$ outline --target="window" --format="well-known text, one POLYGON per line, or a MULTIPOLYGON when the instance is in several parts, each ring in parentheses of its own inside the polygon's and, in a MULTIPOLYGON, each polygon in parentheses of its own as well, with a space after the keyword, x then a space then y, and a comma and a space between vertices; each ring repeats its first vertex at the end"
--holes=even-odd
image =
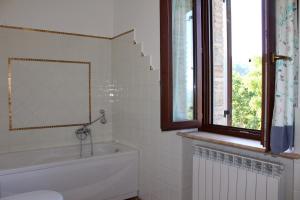
POLYGON ((211 2, 212 12, 211 25, 212 33, 211 37, 212 47, 211 63, 212 91, 212 124, 229 126, 257 130, 261 130, 262 86, 262 8, 261 0, 242 1, 238 0, 214 0, 211 2))
POLYGON ((274 70, 271 56, 275 49, 274 44, 274 6, 272 2, 265 0, 250 0, 246 1, 234 0, 161 0, 161 124, 162 130, 172 130, 188 128, 198 128, 202 130, 261 140, 265 143, 268 139, 267 134, 269 130, 273 106, 274 80, 274 70))
POLYGON ((172 21, 173 24, 172 29, 172 45, 173 49, 172 53, 173 73, 173 98, 173 121, 182 121, 191 120, 195 119, 195 115, 193 111, 194 105, 194 94, 193 92, 194 88, 193 65, 194 67, 193 52, 193 0, 187 0, 185 1, 173 1, 172 8, 173 6, 172 21))

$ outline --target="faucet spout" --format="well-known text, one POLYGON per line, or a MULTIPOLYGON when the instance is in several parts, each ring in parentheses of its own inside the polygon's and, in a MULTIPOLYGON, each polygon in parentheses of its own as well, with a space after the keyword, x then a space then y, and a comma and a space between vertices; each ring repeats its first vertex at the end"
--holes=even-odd
POLYGON ((76 136, 80 141, 80 157, 82 157, 82 141, 86 140, 89 135, 90 139, 90 143, 91 147, 90 155, 92 156, 94 155, 93 142, 91 129, 88 127, 90 126, 95 123, 95 122, 100 121, 101 124, 106 124, 107 122, 105 115, 105 110, 102 109, 98 112, 100 112, 100 116, 96 119, 87 124, 84 125, 80 128, 75 131, 76 136))

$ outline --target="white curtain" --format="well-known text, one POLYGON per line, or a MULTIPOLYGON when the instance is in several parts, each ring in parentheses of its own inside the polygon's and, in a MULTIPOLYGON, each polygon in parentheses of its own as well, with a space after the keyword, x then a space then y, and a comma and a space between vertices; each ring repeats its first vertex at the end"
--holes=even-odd
POLYGON ((192 25, 192 18, 188 17, 192 15, 193 1, 191 0, 172 0, 172 45, 173 52, 172 56, 173 60, 172 59, 173 64, 172 68, 173 72, 173 120, 178 121, 182 121, 191 119, 191 108, 193 100, 193 90, 189 91, 189 86, 193 86, 192 76, 190 78, 188 73, 192 72, 192 62, 191 65, 189 61, 193 59, 193 47, 188 45, 193 40, 192 35, 188 30, 193 28, 189 26, 192 25))
POLYGON ((297 103, 298 79, 299 55, 299 47, 298 16, 298 5, 297 0, 276 0, 276 44, 277 54, 289 56, 293 59, 289 61, 281 60, 277 61, 276 66, 276 75, 275 98, 275 104, 273 113, 273 117, 271 133, 271 149, 273 153, 280 153, 292 148, 294 143, 294 109, 297 103))

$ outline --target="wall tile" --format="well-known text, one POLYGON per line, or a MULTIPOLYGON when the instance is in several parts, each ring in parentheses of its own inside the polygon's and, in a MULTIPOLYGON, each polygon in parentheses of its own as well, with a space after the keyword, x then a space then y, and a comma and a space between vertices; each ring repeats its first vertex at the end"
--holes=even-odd
POLYGON ((294 200, 299 200, 300 198, 300 191, 295 191, 294 194, 294 200))
POLYGON ((181 137, 176 136, 175 132, 161 133, 160 128, 159 77, 159 70, 149 70, 150 62, 150 57, 141 57, 141 45, 133 45, 133 33, 114 40, 112 44, 112 81, 119 83, 118 87, 125 88, 128 95, 119 96, 118 101, 113 103, 112 109, 113 117, 113 124, 112 128, 113 132, 113 138, 136 147, 140 149, 140 195, 143 200, 149 199, 154 200, 182 200, 182 148, 181 137))
MULTIPOLYGON (((94 119, 99 116, 99 109, 106 109, 108 123, 104 125, 97 123, 92 127, 95 142, 98 142, 112 139, 112 124, 111 105, 106 88, 110 82, 111 72, 111 41, 87 38, 53 34, 6 29, 1 29, 0 34, 1 46, 5 49, 0 56, 0 108, 1 106, 0 115, 0 153, 17 151, 21 151, 59 146, 80 144, 73 132, 79 127, 58 128, 22 131, 15 131, 13 132, 8 130, 7 73, 7 58, 12 56, 21 57, 50 59, 71 60, 84 60, 91 61, 92 65, 92 118, 94 119), (70 49, 76 49, 76 51, 70 51, 70 49)), ((32 113, 25 113, 29 120, 34 120, 32 113)), ((53 118, 58 116, 52 116, 51 107, 47 111, 47 115, 53 118)), ((67 121, 72 115, 76 115, 76 111, 72 113, 67 114, 67 121)), ((43 90, 46 88, 38 87, 37 89, 43 90)), ((79 87, 74 84, 74 88, 79 87)))
POLYGON ((294 190, 300 192, 300 163, 295 163, 294 166, 294 190))

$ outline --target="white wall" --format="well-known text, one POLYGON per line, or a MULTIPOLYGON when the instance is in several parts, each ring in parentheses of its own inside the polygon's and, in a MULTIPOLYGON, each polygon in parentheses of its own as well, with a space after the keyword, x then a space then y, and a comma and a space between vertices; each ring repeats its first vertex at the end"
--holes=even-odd
MULTIPOLYGON (((298 89, 298 107, 295 112, 296 121, 295 124, 295 151, 298 153, 300 153, 300 108, 299 110, 300 102, 300 86, 298 89)), ((294 163, 294 199, 300 199, 300 160, 296 160, 294 163)), ((300 9, 299 12, 300 14, 300 9)), ((299 36, 300 38, 300 35, 299 36)))
MULTIPOLYGON (((136 31, 135 39, 143 44, 143 50, 146 55, 150 55, 152 63, 155 69, 160 69, 159 20, 159 0, 115 0, 115 9, 114 18, 115 22, 114 26, 114 30, 116 34, 134 27, 136 31)), ((155 182, 151 181, 151 174, 147 179, 146 186, 142 185, 142 197, 148 199, 152 197, 155 199, 163 198, 157 194, 165 195, 179 187, 181 191, 178 198, 186 200, 190 199, 191 189, 191 156, 190 141, 186 140, 183 140, 182 144, 179 144, 180 139, 175 136, 174 133, 162 133, 158 131, 154 131, 146 136, 148 140, 157 142, 157 144, 153 144, 152 148, 147 146, 145 143, 144 147, 153 155, 160 148, 155 145, 164 145, 164 141, 167 141, 168 146, 175 146, 177 153, 181 152, 181 155, 177 155, 177 159, 181 160, 181 162, 173 163, 173 167, 178 168, 181 178, 173 174, 172 170, 164 170, 169 168, 168 167, 156 166, 160 171, 164 171, 166 176, 173 176, 178 182, 174 181, 177 185, 177 187, 166 184, 166 180, 159 181, 159 179, 155 182), (165 189, 165 193, 161 192, 161 193, 155 188, 160 187, 165 189)), ((295 192, 295 200, 300 198, 300 162, 297 161, 295 165, 295 179, 294 192, 293 188, 289 188, 288 192, 291 194, 295 192)), ((299 128, 297 128, 296 134, 297 140, 295 145, 299 153, 300 151, 300 135, 299 128)), ((165 151, 162 153, 166 160, 171 159, 173 154, 169 151, 165 151)), ((288 167, 290 173, 293 169, 292 165, 293 161, 285 161, 288 167)), ((117 138, 118 136, 118 128, 113 126, 113 132, 117 138)), ((125 134, 125 141, 135 140, 131 137, 125 134)), ((141 126, 136 124, 136 125, 129 123, 129 129, 141 126)), ((300 128, 299 114, 296 121, 300 128)), ((159 122, 151 125, 156 127, 160 126, 159 122)), ((152 172, 154 177, 160 173, 152 172)), ((153 110, 158 108, 154 105, 153 110)), ((151 157, 149 162, 154 161, 151 157)), ((147 169, 151 171, 150 165, 147 169)), ((147 86, 143 88, 147 91, 147 86)), ((144 179, 141 183, 146 183, 144 179)), ((287 184, 290 185, 291 181, 287 184)))
MULTIPOLYGON (((188 200, 190 199, 182 196, 184 187, 183 180, 190 182, 182 177, 183 166, 182 147, 183 146, 181 138, 174 133, 161 132, 160 127, 160 105, 159 70, 150 70, 149 65, 149 57, 145 57, 141 56, 141 44, 133 45, 133 32, 117 39, 112 42, 112 79, 117 88, 116 97, 112 106, 113 138, 130 145, 137 147, 140 151, 140 173, 139 185, 140 197, 144 200, 188 200)), ((187 155, 193 155, 189 151, 187 155)))
POLYGON ((28 27, 34 28, 56 30, 64 32, 70 32, 95 35, 108 36, 113 36, 113 0, 39 0, 0 0, 0 24, 9 25, 28 27))
MULTIPOLYGON (((0 25, 6 25, 17 26, 67 32, 105 36, 113 37, 113 0, 107 0, 28 0, 24 1, 14 0, 0 0, 0 25)), ((49 55, 42 53, 46 48, 39 52, 46 58, 50 58, 54 59, 60 56, 62 60, 65 52, 67 56, 74 55, 79 56, 85 52, 89 54, 85 59, 93 59, 96 63, 103 62, 97 66, 92 66, 93 70, 92 84, 93 104, 92 106, 93 118, 97 117, 99 108, 105 108, 108 112, 109 123, 104 127, 98 124, 94 128, 95 140, 99 141, 111 139, 111 133, 110 106, 108 101, 102 99, 106 98, 105 90, 110 81, 110 43, 105 45, 105 51, 100 51, 96 50, 90 53, 84 49, 88 47, 90 42, 94 43, 90 47, 103 44, 99 40, 92 42, 92 39, 72 38, 77 41, 84 40, 86 47, 76 45, 71 48, 78 51, 69 51, 73 44, 69 44, 65 36, 51 34, 51 37, 61 39, 61 47, 58 42, 54 44, 55 48, 64 48, 57 51, 58 55, 54 54, 49 55)), ((0 112, 0 125, 0 152, 23 150, 65 145, 70 144, 77 144, 78 140, 74 136, 74 131, 76 127, 23 131, 13 133, 8 131, 7 96, 7 81, 6 65, 1 65, 0 72, 4 76, 1 80, 1 91, 0 95, 2 106, 0 112)), ((42 39, 35 43, 39 46, 44 44, 42 39)), ((43 33, 32 33, 37 35, 37 37, 42 37, 43 33)), ((52 48, 51 43, 46 46, 52 48)), ((72 60, 77 60, 80 58, 72 58, 72 60)))
MULTIPOLYGON (((300 108, 299 110, 300 102, 300 86, 298 89, 298 107, 295 112, 296 112, 295 115, 296 120, 295 121, 295 151, 298 153, 300 153, 300 108)), ((294 165, 294 200, 300 199, 300 160, 295 160, 294 165)), ((298 11, 300 14, 300 9, 298 11)), ((299 36, 300 38, 300 35, 299 36)))
MULTIPOLYGON (((10 29, 0 28, 0 40, 1 45, 0 70, 0 153, 18 151, 76 144, 79 144, 79 140, 75 136, 74 132, 79 127, 71 127, 40 129, 21 131, 9 131, 8 122, 9 111, 8 110, 8 95, 7 91, 8 87, 7 83, 8 77, 8 58, 11 57, 79 61, 87 61, 91 62, 91 95, 92 119, 98 118, 100 109, 105 109, 107 112, 107 119, 108 123, 104 125, 97 123, 92 127, 94 141, 112 140, 111 113, 111 106, 106 89, 110 83, 111 75, 111 41, 109 40, 54 34, 10 29)), ((58 86, 69 90, 69 93, 58 94, 50 91, 57 91, 54 84, 45 84, 41 78, 45 72, 37 73, 38 70, 32 70, 27 80, 22 76, 17 76, 21 66, 30 72, 31 65, 18 65, 12 64, 12 88, 14 96, 12 97, 13 113, 13 124, 19 128, 23 125, 15 121, 20 116, 26 119, 26 127, 33 126, 59 125, 52 119, 61 118, 60 124, 65 124, 78 118, 72 116, 77 115, 82 116, 82 113, 88 113, 88 87, 85 87, 86 91, 78 89, 83 85, 88 85, 88 72, 87 65, 83 74, 77 74, 77 76, 87 76, 82 80, 86 83, 81 83, 82 78, 76 78, 76 74, 72 74, 69 69, 61 64, 54 73, 48 73, 48 76, 60 76, 65 73, 65 83, 58 86), (72 112, 65 113, 64 118, 56 112, 55 109, 61 109, 60 104, 53 104, 58 98, 63 98, 76 109, 72 112), (46 99, 44 103, 29 101, 29 107, 33 108, 37 106, 45 107, 47 108, 37 109, 37 112, 27 112, 22 108, 27 105, 25 102, 35 95, 39 95, 44 92, 46 99), (73 98, 76 98, 76 92, 81 92, 85 101, 76 104, 73 98), (40 120, 36 114, 42 110, 46 111, 44 117, 40 120), (27 82, 26 84, 17 86, 18 79, 27 82), (29 87, 34 84, 30 91, 24 94, 25 87, 29 87), (73 80, 68 81, 66 77, 73 80), (52 106, 57 107, 52 109, 52 106)), ((73 123, 86 123, 89 119, 80 117, 82 120, 73 123)), ((39 62, 39 68, 45 67, 45 61, 41 65, 39 62)), ((49 65, 54 70, 57 66, 49 65)), ((45 69, 46 72, 50 71, 45 69)))
POLYGON ((298 160, 297 159, 294 163, 294 200, 296 200, 300 199, 300 161, 298 160))
MULTIPOLYGON (((187 200, 191 199, 191 177, 189 171, 191 168, 191 142, 180 137, 176 136, 176 132, 160 132, 160 116, 159 87, 153 87, 156 83, 154 78, 152 83, 144 84, 138 81, 123 90, 132 92, 139 99, 134 99, 126 100, 122 99, 113 105, 113 137, 130 144, 136 145, 141 150, 140 197, 144 200, 152 199, 155 200, 187 200), (152 98, 143 98, 144 95, 135 91, 143 91, 153 97, 158 98, 154 103, 152 98), (130 102, 134 105, 131 110, 124 109, 129 107, 130 102), (146 117, 146 120, 140 123, 138 119, 146 117), (134 115, 138 116, 137 122, 131 119, 135 119, 134 115), (120 112, 126 114, 119 117, 120 112)), ((159 73, 160 65, 160 21, 159 0, 114 0, 114 33, 117 34, 125 31, 131 28, 135 29, 134 39, 142 46, 142 50, 144 54, 150 56, 150 63, 145 65, 133 66, 129 58, 125 64, 118 64, 113 53, 112 63, 112 73, 113 81, 118 82, 125 79, 121 72, 122 77, 118 76, 125 66, 133 74, 132 79, 139 77, 139 80, 148 79, 147 75, 139 72, 136 67, 147 67, 148 64, 152 65, 157 73, 159 73)), ((114 53, 116 46, 113 44, 112 48, 114 53)))
MULTIPOLYGON (((20 26, 62 31, 105 36, 111 36, 135 28, 136 32, 135 39, 143 44, 143 52, 147 55, 151 56, 150 64, 156 69, 160 69, 159 0, 49 0, 28 0, 24 1, 12 0, 0 0, 0 24, 20 26)), ((149 116, 148 122, 143 124, 133 123, 125 123, 122 120, 118 122, 118 126, 112 128, 116 131, 115 136, 122 140, 126 141, 133 144, 139 144, 139 147, 146 150, 151 158, 143 160, 150 166, 145 168, 147 172, 147 176, 140 177, 144 181, 141 189, 144 200, 150 199, 157 200, 161 199, 165 200, 170 199, 182 199, 186 200, 190 199, 191 182, 190 165, 185 163, 191 163, 190 157, 191 153, 190 142, 184 139, 183 144, 181 138, 172 133, 161 133, 159 129, 159 104, 148 106, 148 111, 154 115, 149 116), (155 130, 145 132, 148 134, 138 134, 134 137, 135 132, 141 133, 141 126, 153 126, 155 130), (127 133, 122 136, 122 128, 126 127, 127 133), (158 176, 163 174, 163 178, 158 176), (140 138, 139 142, 135 141, 140 138)), ((63 135, 57 135, 58 138, 53 137, 49 139, 48 143, 56 143, 58 139, 71 140, 63 135)), ((10 135, 12 141, 16 137, 23 138, 17 142, 28 141, 28 137, 24 135, 20 136, 14 135, 10 135)), ((300 176, 295 181, 295 191, 299 191, 298 194, 300 197, 300 176)), ((131 89, 139 88, 139 90, 148 89, 138 85, 134 86, 131 89)), ((130 112, 131 117, 138 110, 134 109, 130 112)), ((139 106, 146 105, 142 102, 138 101, 139 106)), ((298 169, 297 174, 300 170, 300 163, 297 164, 298 169)), ((121 105, 128 105, 125 103, 120 102, 121 105)), ((40 143, 38 139, 34 142, 40 143)), ((33 135, 38 133, 28 133, 33 135)), ((125 120, 127 116, 123 116, 125 120)))
POLYGON ((159 0, 114 0, 114 33, 117 34, 126 31, 131 28, 135 28, 136 32, 135 38, 137 42, 141 42, 143 46, 143 52, 147 55, 151 56, 151 64, 154 68, 159 69, 160 67, 160 35, 159 4, 159 0))

